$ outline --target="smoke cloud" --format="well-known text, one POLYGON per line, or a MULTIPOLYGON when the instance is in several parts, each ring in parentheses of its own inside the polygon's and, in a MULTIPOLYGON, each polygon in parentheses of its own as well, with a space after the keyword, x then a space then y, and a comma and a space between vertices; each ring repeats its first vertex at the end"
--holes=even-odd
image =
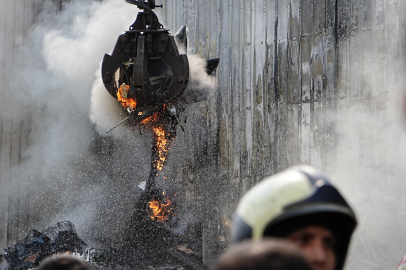
POLYGON ((198 88, 211 88, 215 87, 216 83, 217 82, 215 77, 208 75, 205 70, 207 65, 207 64, 206 60, 201 58, 197 55, 193 54, 187 54, 189 63, 190 71, 190 78, 192 85, 191 87, 198 88))
MULTIPOLYGON (((23 163, 12 170, 11 175, 15 176, 10 183, 9 189, 0 191, 1 195, 7 198, 8 194, 24 194, 24 198, 19 198, 20 211, 10 212, 9 219, 15 220, 29 210, 31 218, 27 230, 33 227, 41 230, 60 220, 70 220, 75 224, 80 235, 88 244, 98 246, 103 245, 114 246, 113 239, 122 239, 126 222, 130 219, 134 204, 140 194, 139 183, 149 178, 152 136, 142 136, 130 126, 122 125, 107 137, 104 133, 126 116, 119 104, 106 90, 102 82, 100 72, 102 56, 106 53, 110 54, 118 38, 135 20, 138 10, 135 6, 131 6, 121 0, 108 0, 101 2, 87 1, 71 1, 64 5, 62 12, 55 12, 58 8, 50 1, 45 1, 38 22, 30 30, 29 38, 17 51, 14 67, 10 68, 10 74, 6 83, 13 89, 13 104, 18 100, 18 112, 6 116, 15 121, 31 120, 28 147, 22 158, 23 163)), ((206 61, 194 55, 188 55, 190 65, 191 85, 206 88, 214 86, 215 79, 205 73, 206 61)))
POLYGON ((366 58, 357 71, 355 76, 364 87, 357 97, 352 97, 346 100, 342 100, 343 104, 335 109, 326 109, 327 113, 323 117, 324 125, 334 127, 337 140, 333 151, 325 149, 327 154, 325 162, 326 170, 334 181, 340 188, 355 208, 358 220, 358 227, 354 235, 351 248, 347 262, 347 269, 394 269, 406 251, 405 240, 406 230, 404 225, 406 221, 405 200, 404 192, 406 185, 404 178, 406 174, 406 124, 401 105, 405 94, 404 68, 400 58, 393 57, 389 54, 386 55, 386 63, 376 63, 370 66, 367 61, 373 56, 373 52, 365 52, 366 58))
MULTIPOLYGON (((116 100, 107 93, 100 79, 100 68, 103 55, 111 52, 119 35, 131 25, 137 16, 138 9, 120 0, 108 0, 103 2, 87 1, 72 1, 65 5, 62 12, 49 12, 57 9, 51 2, 45 2, 37 24, 32 27, 30 35, 24 46, 18 49, 17 58, 6 83, 13 89, 13 97, 20 105, 9 113, 11 119, 22 121, 27 118, 31 119, 29 143, 21 165, 13 169, 11 175, 15 176, 10 183, 9 190, 0 191, 6 197, 10 194, 24 194, 18 207, 28 208, 33 218, 28 226, 42 229, 64 219, 72 221, 85 241, 91 244, 95 240, 103 242, 106 235, 113 238, 122 231, 123 225, 129 218, 134 201, 138 195, 138 183, 147 179, 149 173, 151 138, 122 127, 115 134, 115 141, 111 137, 101 138, 95 130, 102 134, 125 116, 116 100)), ((10 212, 9 220, 17 219, 18 212, 10 212)), ((20 210, 21 215, 27 214, 20 210)))

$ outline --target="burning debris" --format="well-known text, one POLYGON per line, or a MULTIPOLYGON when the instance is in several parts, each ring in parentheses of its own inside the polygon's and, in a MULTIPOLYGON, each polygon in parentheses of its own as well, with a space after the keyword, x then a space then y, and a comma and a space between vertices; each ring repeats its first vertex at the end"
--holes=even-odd
POLYGON ((150 201, 149 202, 149 207, 151 211, 151 215, 150 216, 152 220, 158 221, 164 223, 162 222, 168 221, 173 214, 173 208, 172 210, 171 200, 167 197, 163 199, 154 196, 152 200, 150 201))
POLYGON ((30 230, 30 231, 25 238, 19 241, 13 246, 6 248, 4 256, 8 263, 11 270, 17 269, 18 270, 27 269, 35 267, 45 258, 53 254, 69 252, 83 253, 83 248, 87 245, 77 236, 75 227, 72 222, 67 221, 59 222, 56 225, 52 226, 41 232, 34 229, 30 230))
POLYGON ((145 199, 148 203, 148 211, 152 213, 150 216, 152 220, 158 221, 163 223, 169 221, 173 215, 177 215, 173 211, 172 207, 173 207, 169 194, 163 190, 156 187, 156 178, 162 171, 169 151, 170 143, 174 137, 174 132, 167 131, 167 126, 158 124, 151 127, 154 131, 154 144, 152 148, 152 155, 150 176, 146 183, 145 199))
MULTIPOLYGON (((161 191, 156 189, 155 178, 164 166, 172 139, 176 137, 176 126, 179 125, 184 132, 184 129, 179 118, 181 112, 185 111, 185 104, 199 101, 199 95, 190 94, 186 97, 181 98, 189 83, 189 62, 186 54, 179 54, 177 43, 182 51, 186 51, 187 45, 186 26, 181 27, 174 37, 163 26, 159 21, 157 16, 153 11, 157 6, 154 0, 145 1, 125 0, 126 2, 136 6, 143 11, 138 13, 136 20, 125 33, 119 36, 112 55, 105 54, 102 65, 102 78, 107 91, 118 100, 128 116, 111 129, 107 133, 131 118, 134 125, 150 125, 154 133, 154 144, 152 150, 152 160, 150 176, 147 181, 138 186, 147 193, 145 200, 146 207, 153 205, 154 199, 161 191)), ((213 75, 219 63, 219 59, 206 60, 205 73, 209 76, 213 75)), ((194 82, 193 87, 204 91, 194 82)), ((168 196, 165 200, 170 200, 168 196)))
POLYGON ((126 110, 130 113, 134 111, 136 108, 137 103, 136 102, 133 98, 129 97, 128 98, 128 94, 129 86, 124 83, 119 87, 119 89, 117 93, 117 100, 122 103, 121 104, 125 110, 126 110))
MULTIPOLYGON (((120 35, 111 55, 105 54, 102 65, 102 79, 107 90, 119 103, 128 116, 111 129, 107 133, 126 121, 131 120, 134 126, 146 125, 153 133, 153 139, 150 175, 147 181, 142 182, 137 186, 143 191, 139 201, 135 204, 133 215, 129 223, 128 238, 118 254, 112 257, 112 264, 134 265, 138 269, 146 269, 151 266, 168 267, 158 269, 178 269, 180 265, 186 269, 204 269, 200 254, 196 248, 191 248, 179 242, 179 235, 172 232, 171 228, 177 221, 175 194, 171 193, 170 186, 164 185, 167 189, 160 187, 158 179, 166 179, 164 169, 171 143, 176 135, 176 127, 180 126, 183 132, 185 131, 180 120, 180 114, 184 111, 187 104, 203 100, 205 88, 189 77, 189 60, 186 54, 179 53, 178 46, 180 50, 186 52, 187 47, 186 26, 182 27, 174 37, 162 26, 153 10, 156 6, 154 0, 142 1, 138 0, 124 0, 136 6, 143 11, 138 13, 136 20, 124 34, 120 35), (173 248, 179 245, 183 248, 173 248)), ((213 76, 219 63, 219 59, 201 60, 203 64, 201 69, 204 76, 213 76)))
POLYGON ((155 149, 157 152, 157 157, 154 161, 153 167, 160 171, 162 170, 167 154, 169 150, 169 146, 170 134, 167 133, 162 127, 158 126, 159 127, 153 127, 154 133, 155 131, 156 142, 155 149))

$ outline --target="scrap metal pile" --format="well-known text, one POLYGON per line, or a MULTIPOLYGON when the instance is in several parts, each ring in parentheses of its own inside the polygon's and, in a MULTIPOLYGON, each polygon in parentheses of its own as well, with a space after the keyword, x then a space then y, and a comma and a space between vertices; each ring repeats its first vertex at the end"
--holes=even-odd
POLYGON ((51 255, 68 252, 83 253, 86 244, 78 237, 74 224, 68 221, 63 221, 52 226, 41 232, 32 228, 25 238, 19 241, 14 245, 6 249, 4 256, 11 270, 18 270, 29 269, 35 267, 45 258, 51 255))

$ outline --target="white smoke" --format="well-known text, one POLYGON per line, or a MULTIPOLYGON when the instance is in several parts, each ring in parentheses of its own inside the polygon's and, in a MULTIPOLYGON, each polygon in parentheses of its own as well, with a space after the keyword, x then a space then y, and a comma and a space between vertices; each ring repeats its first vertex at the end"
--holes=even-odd
MULTIPOLYGON (((13 94, 19 105, 11 110, 9 117, 15 118, 15 110, 19 110, 22 121, 29 118, 31 131, 27 150, 22 157, 23 161, 21 165, 13 169, 19 177, 12 179, 8 190, 0 190, 1 195, 21 194, 21 205, 28 204, 24 209, 30 209, 30 215, 35 217, 28 226, 43 229, 57 221, 68 219, 73 222, 86 238, 85 233, 98 237, 112 235, 123 227, 136 199, 136 184, 149 176, 150 138, 146 136, 142 137, 124 128, 116 131, 121 140, 108 154, 108 159, 98 148, 105 144, 109 145, 114 142, 109 138, 102 139, 95 131, 95 126, 90 120, 103 124, 97 126, 101 135, 122 118, 120 105, 105 89, 99 75, 103 55, 112 51, 119 35, 125 31, 135 19, 139 9, 120 0, 107 0, 102 2, 77 0, 66 4, 62 12, 55 12, 56 8, 51 2, 45 1, 37 24, 32 27, 29 37, 24 46, 17 49, 15 67, 10 69, 10 74, 6 83, 15 90, 13 94)), ((9 213, 9 220, 17 219, 13 213, 9 213)))
MULTIPOLYGON (((132 212, 139 190, 136 186, 147 178, 150 170, 151 144, 151 136, 141 136, 123 125, 111 133, 116 140, 99 137, 126 116, 118 102, 106 90, 101 79, 101 61, 105 53, 111 54, 118 37, 132 24, 139 10, 121 0, 107 0, 102 2, 75 0, 65 5, 62 12, 54 12, 58 9, 49 1, 45 1, 37 24, 31 28, 29 38, 18 51, 14 69, 10 68, 10 74, 8 84, 19 91, 13 91, 21 116, 21 121, 30 117, 30 135, 27 150, 22 157, 23 163, 14 169, 19 177, 11 182, 8 190, 0 190, 1 195, 20 194, 25 198, 20 200, 35 218, 27 225, 42 230, 58 221, 69 220, 73 222, 84 240, 107 238, 113 239, 124 226, 132 212), (114 148, 105 147, 109 153, 104 153, 98 148, 114 144, 114 148)), ((205 73, 206 60, 189 55, 191 78, 204 86, 212 86, 214 79, 205 73)), ((18 218, 10 213, 9 220, 18 218)), ((9 117, 15 116, 11 110, 9 117)))
POLYGON ((197 55, 193 54, 187 54, 189 63, 190 71, 190 78, 191 82, 200 88, 211 88, 215 87, 217 81, 216 78, 207 74, 206 69, 207 63, 205 59, 203 59, 197 55))
MULTIPOLYGON (((344 106, 337 106, 338 109, 327 108, 323 120, 326 126, 334 126, 337 140, 334 150, 325 148, 327 171, 333 180, 340 188, 355 208, 358 220, 358 227, 354 235, 346 269, 394 269, 397 264, 406 252, 404 241, 406 234, 405 224, 406 220, 406 212, 404 191, 406 187, 406 182, 404 178, 406 174, 406 123, 402 110, 402 101, 404 97, 405 73, 400 58, 393 58, 387 53, 385 63, 369 65, 365 63, 356 71, 356 75, 362 85, 371 86, 360 89, 360 94, 367 92, 361 97, 350 97, 348 103, 343 99, 344 106)), ((373 53, 365 52, 366 60, 372 58, 373 53)))
POLYGON ((215 87, 217 82, 216 78, 207 74, 206 69, 207 63, 205 59, 196 54, 189 53, 187 49, 184 45, 177 41, 177 46, 180 54, 187 54, 189 65, 190 77, 191 87, 203 89, 201 88, 211 88, 215 87))
MULTIPOLYGON (((123 110, 118 104, 117 100, 112 97, 107 91, 102 81, 101 75, 98 72, 92 86, 91 105, 90 118, 92 122, 96 125, 96 129, 100 135, 103 135, 112 128, 123 119, 127 117, 127 116, 123 110)), ((116 128, 113 133, 109 133, 114 136, 122 135, 122 130, 127 129, 124 124, 119 127, 121 128, 116 128)))

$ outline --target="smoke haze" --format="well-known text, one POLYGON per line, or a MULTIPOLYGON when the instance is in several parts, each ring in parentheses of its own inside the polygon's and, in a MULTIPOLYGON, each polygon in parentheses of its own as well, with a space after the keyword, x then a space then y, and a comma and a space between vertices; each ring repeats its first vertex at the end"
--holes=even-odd
MULTIPOLYGON (((151 137, 140 135, 124 125, 112 132, 112 137, 99 138, 125 116, 118 103, 105 89, 100 77, 100 66, 103 55, 112 51, 118 36, 135 20, 137 9, 121 0, 108 0, 103 2, 85 1, 74 1, 64 7, 64 11, 57 14, 46 12, 56 8, 46 2, 38 23, 32 29, 28 45, 20 49, 15 59, 16 67, 9 70, 8 83, 14 97, 20 101, 18 108, 11 108, 9 117, 25 119, 28 114, 31 120, 30 142, 21 166, 14 168, 18 177, 12 181, 8 190, 0 190, 0 196, 22 189, 30 208, 39 220, 31 221, 35 228, 42 229, 57 221, 67 219, 75 224, 84 240, 97 239, 97 243, 104 243, 106 235, 119 235, 139 193, 138 184, 149 177, 151 150, 151 137)), ((355 208, 359 223, 347 263, 347 269, 382 269, 393 268, 406 251, 406 215, 405 182, 406 138, 405 122, 400 111, 404 70, 398 62, 401 58, 389 57, 382 67, 377 62, 355 76, 361 79, 360 85, 370 85, 367 96, 352 99, 346 96, 334 109, 324 108, 323 126, 332 126, 336 139, 332 147, 325 145, 326 160, 314 165, 323 168, 355 208)), ((188 148, 195 141, 181 134, 175 140, 168 161, 169 168, 186 160, 188 148)), ((215 80, 198 71, 205 67, 205 61, 193 55, 188 55, 192 80, 205 87, 212 87, 215 80)), ((206 124, 205 119, 198 110, 192 112, 200 117, 202 125, 206 124)), ((211 135, 202 133, 196 140, 204 141, 211 135)), ((193 220, 187 212, 182 220, 193 220)), ((369 63, 360 62, 360 67, 368 67, 369 63)), ((198 124, 191 125, 190 129, 199 129, 198 124)), ((244 185, 250 185, 252 179, 248 179, 244 185)), ((198 160, 209 158, 196 156, 198 160)), ((186 229, 179 227, 177 233, 186 229)), ((194 175, 188 175, 192 182, 194 175)))
POLYGON ((112 236, 119 233, 131 210, 138 191, 137 184, 148 177, 150 161, 150 151, 151 139, 147 136, 138 136, 124 127, 117 129, 115 142, 108 138, 102 139, 95 131, 94 122, 103 123, 95 127, 101 134, 124 117, 117 101, 105 90, 100 78, 100 67, 103 54, 111 52, 119 35, 135 20, 138 9, 119 0, 109 0, 102 3, 93 1, 74 1, 64 6, 64 10, 56 14, 47 12, 56 8, 50 3, 45 3, 39 21, 32 29, 26 46, 22 47, 16 55, 21 55, 16 68, 11 70, 9 80, 12 89, 19 89, 12 93, 20 100, 19 113, 9 117, 31 118, 31 130, 28 148, 19 167, 13 169, 18 178, 11 181, 8 192, 26 194, 25 200, 37 220, 29 221, 38 229, 43 229, 57 221, 67 219, 74 223, 85 240, 98 238, 100 242, 105 235, 112 236))
POLYGON ((406 235, 405 223, 406 217, 404 193, 406 189, 404 178, 406 174, 406 124, 402 104, 405 94, 405 83, 404 76, 405 72, 401 58, 391 57, 388 53, 386 64, 378 63, 368 64, 368 59, 372 58, 373 52, 364 52, 369 57, 359 63, 361 68, 357 70, 354 76, 358 78, 361 85, 366 86, 355 100, 346 99, 334 109, 327 109, 323 119, 325 126, 333 126, 337 140, 333 149, 325 149, 328 153, 324 164, 333 181, 339 186, 354 208, 358 219, 358 227, 354 235, 351 248, 347 262, 347 269, 394 269, 406 251, 405 239, 406 235))
MULTIPOLYGON (((106 137, 105 132, 126 116, 119 104, 105 89, 100 76, 101 60, 105 53, 111 54, 118 37, 134 22, 139 9, 120 0, 110 0, 99 2, 89 1, 72 1, 64 5, 63 12, 51 12, 57 8, 50 2, 45 2, 37 24, 30 29, 31 33, 25 45, 18 49, 15 67, 10 69, 9 83, 15 99, 20 101, 19 113, 8 115, 16 121, 31 118, 31 129, 28 148, 24 155, 22 164, 12 170, 15 177, 10 182, 9 189, 0 191, 4 193, 26 194, 25 199, 18 199, 24 204, 29 204, 31 215, 37 220, 30 220, 30 226, 41 230, 60 220, 70 220, 75 224, 81 237, 92 244, 119 239, 125 224, 132 214, 134 203, 138 197, 140 190, 137 185, 149 177, 152 138, 146 130, 141 131, 146 136, 142 136, 130 126, 122 125, 106 137)), ((206 61, 196 56, 189 55, 192 84, 204 87, 213 86, 215 80, 204 73, 206 61)), ((10 212, 10 219, 18 218, 10 212)))

